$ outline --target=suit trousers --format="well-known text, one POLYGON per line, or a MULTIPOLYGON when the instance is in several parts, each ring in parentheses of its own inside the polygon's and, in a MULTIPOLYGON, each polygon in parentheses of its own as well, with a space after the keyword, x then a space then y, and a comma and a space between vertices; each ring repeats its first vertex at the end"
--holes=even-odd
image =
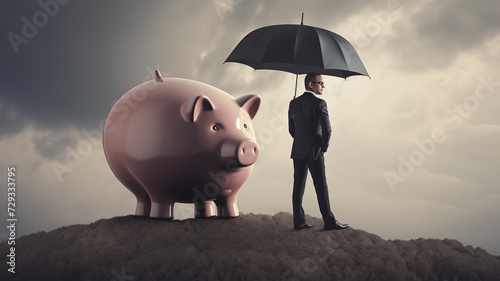
POLYGON ((294 181, 292 198, 293 208, 293 221, 295 227, 305 223, 305 214, 302 205, 302 201, 306 183, 307 173, 308 169, 311 174, 313 181, 321 214, 325 225, 335 224, 335 218, 330 208, 329 196, 326 178, 324 156, 321 152, 315 160, 309 160, 293 159, 294 171, 294 181))

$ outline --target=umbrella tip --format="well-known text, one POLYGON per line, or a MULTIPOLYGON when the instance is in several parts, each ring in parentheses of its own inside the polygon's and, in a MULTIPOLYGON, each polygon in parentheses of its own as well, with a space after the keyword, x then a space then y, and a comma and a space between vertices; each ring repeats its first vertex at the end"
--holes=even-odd
POLYGON ((304 12, 302 12, 301 25, 303 25, 304 12))

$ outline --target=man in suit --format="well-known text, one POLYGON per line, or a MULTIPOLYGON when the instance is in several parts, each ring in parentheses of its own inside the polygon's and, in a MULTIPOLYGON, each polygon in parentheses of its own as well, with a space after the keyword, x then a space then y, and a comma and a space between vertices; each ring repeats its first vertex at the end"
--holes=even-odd
POLYGON ((297 230, 312 228, 311 224, 306 223, 304 211, 302 207, 302 202, 308 170, 311 174, 316 192, 319 206, 324 223, 324 230, 345 229, 349 225, 339 223, 331 211, 330 205, 325 171, 324 154, 327 151, 331 134, 331 130, 326 102, 314 95, 322 95, 325 87, 322 76, 315 73, 308 73, 305 78, 305 86, 306 90, 304 94, 290 102, 288 114, 289 116, 289 132, 294 139, 292 148, 291 157, 293 159, 294 171, 294 180, 292 200, 293 206, 293 216, 294 228, 297 230))

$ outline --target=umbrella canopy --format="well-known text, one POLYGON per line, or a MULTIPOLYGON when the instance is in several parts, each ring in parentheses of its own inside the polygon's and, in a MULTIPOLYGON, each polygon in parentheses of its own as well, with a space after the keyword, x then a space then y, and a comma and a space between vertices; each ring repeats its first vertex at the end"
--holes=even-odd
POLYGON ((312 72, 344 78, 355 75, 364 75, 370 77, 359 56, 352 45, 343 37, 333 32, 317 27, 301 25, 293 25, 289 24, 268 26, 254 30, 243 38, 225 61, 245 64, 255 69, 264 69, 286 71, 297 75, 312 72))

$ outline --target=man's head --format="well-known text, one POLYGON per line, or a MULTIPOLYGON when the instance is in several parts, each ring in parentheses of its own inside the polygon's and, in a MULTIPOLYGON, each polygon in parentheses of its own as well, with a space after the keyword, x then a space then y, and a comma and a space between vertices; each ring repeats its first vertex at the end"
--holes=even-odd
POLYGON ((304 81, 306 90, 311 91, 318 95, 322 95, 323 91, 324 85, 323 79, 321 75, 316 73, 308 73, 306 76, 304 81))

